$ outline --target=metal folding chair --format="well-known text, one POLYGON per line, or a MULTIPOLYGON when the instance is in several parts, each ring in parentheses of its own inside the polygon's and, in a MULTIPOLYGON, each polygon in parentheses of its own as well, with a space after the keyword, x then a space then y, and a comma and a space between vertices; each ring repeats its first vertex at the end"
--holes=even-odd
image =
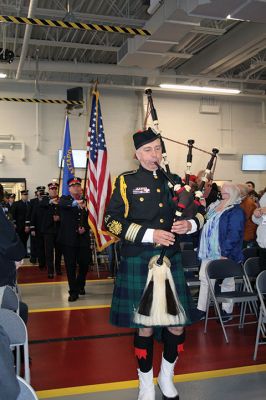
MULTIPOLYGON (((17 294, 14 289, 9 286, 4 287, 4 291, 2 299, 1 308, 7 309, 17 313, 19 316, 19 299, 17 294)), ((20 346, 16 346, 16 362, 17 374, 19 373, 21 362, 20 346)))
POLYGON ((264 344, 266 344, 265 337, 266 312, 266 270, 263 270, 258 276, 256 280, 256 286, 258 295, 260 302, 260 310, 258 324, 256 337, 254 353, 253 359, 256 360, 257 356, 258 346, 264 344), (260 340, 260 339, 261 334, 264 340, 260 340))
POLYGON ((20 391, 19 395, 17 398, 17 400, 38 400, 38 398, 34 390, 24 379, 19 376, 17 376, 18 382, 19 380, 20 391))
POLYGON ((199 287, 200 285, 200 281, 198 275, 199 270, 201 263, 199 259, 198 258, 197 253, 195 250, 191 249, 186 249, 181 251, 181 261, 185 274, 187 285, 190 287, 199 287))
POLYGON ((17 313, 18 315, 19 313, 19 301, 18 297, 16 293, 10 286, 6 286, 3 294, 1 308, 3 308, 8 309, 17 313))
MULTIPOLYGON (((229 303, 234 304, 239 303, 244 304, 248 302, 256 301, 258 297, 256 294, 248 292, 244 290, 224 292, 215 293, 215 289, 212 281, 223 280, 227 278, 240 278, 244 280, 244 272, 242 266, 233 261, 229 259, 220 259, 218 260, 214 260, 209 262, 206 269, 206 275, 208 283, 208 296, 206 314, 204 334, 207 332, 207 328, 210 302, 213 301, 223 332, 226 342, 229 343, 228 337, 226 333, 224 322, 223 322, 220 309, 219 304, 224 303, 229 303)), ((244 324, 245 313, 242 306, 239 320, 239 324, 230 324, 225 327, 238 325, 241 329, 244 324)))
POLYGON ((244 261, 245 261, 250 258, 253 257, 257 257, 259 254, 259 247, 250 247, 248 248, 244 248, 242 251, 244 257, 244 261))
POLYGON ((180 245, 179 243, 181 251, 188 250, 193 250, 194 248, 193 242, 180 242, 180 245))
MULTIPOLYGON (((248 292, 257 294, 255 285, 257 276, 258 276, 261 271, 259 263, 259 257, 251 257, 246 260, 243 266, 244 272, 244 283, 246 288, 248 292)), ((252 308, 254 313, 258 319, 258 311, 257 302, 253 302, 249 304, 251 309, 252 308)))
MULTIPOLYGON (((10 346, 12 349, 18 346, 23 346, 24 352, 24 370, 25 380, 30 384, 30 378, 29 357, 28 338, 27 329, 23 321, 18 314, 10 310, 5 309, 1 308, 0 311, 0 323, 7 334, 9 338, 10 342, 10 346)), ((21 374, 20 373, 20 365, 17 365, 17 375, 21 374)))

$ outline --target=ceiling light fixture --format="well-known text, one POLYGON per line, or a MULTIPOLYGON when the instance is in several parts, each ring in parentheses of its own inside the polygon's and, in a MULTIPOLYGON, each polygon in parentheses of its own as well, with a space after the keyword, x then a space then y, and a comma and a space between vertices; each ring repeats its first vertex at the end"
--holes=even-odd
POLYGON ((7 77, 7 74, 5 73, 0 73, 0 78, 3 79, 7 77))
POLYGON ((230 94, 235 95, 240 93, 241 91, 237 89, 225 88, 212 87, 198 86, 187 85, 169 84, 159 84, 160 87, 165 89, 169 89, 174 91, 195 93, 199 93, 220 94, 230 94))
POLYGON ((232 17, 230 14, 226 16, 226 19, 229 20, 244 21, 245 21, 245 20, 237 18, 232 17))

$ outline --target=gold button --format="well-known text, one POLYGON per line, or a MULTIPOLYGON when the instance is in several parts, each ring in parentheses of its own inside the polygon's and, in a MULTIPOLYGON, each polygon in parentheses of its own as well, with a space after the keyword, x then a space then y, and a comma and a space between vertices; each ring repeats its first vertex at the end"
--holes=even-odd
POLYGON ((160 193, 161 192, 160 188, 157 188, 157 192, 160 193))
POLYGON ((159 207, 163 208, 161 207, 163 207, 163 203, 159 203, 159 207))
POLYGON ((139 200, 142 202, 144 201, 144 198, 142 197, 141 196, 139 200))
POLYGON ((163 223, 164 221, 164 219, 160 219, 160 223, 163 223))
POLYGON ((158 179, 158 176, 157 175, 153 175, 154 177, 154 179, 158 179))

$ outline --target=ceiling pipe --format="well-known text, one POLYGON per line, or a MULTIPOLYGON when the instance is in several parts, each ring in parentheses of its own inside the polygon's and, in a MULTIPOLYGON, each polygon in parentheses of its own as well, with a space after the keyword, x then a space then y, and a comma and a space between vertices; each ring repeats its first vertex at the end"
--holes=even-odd
MULTIPOLYGON (((173 69, 163 73, 159 68, 152 69, 136 67, 121 67, 116 65, 96 64, 91 64, 67 62, 59 62, 39 61, 39 71, 48 73, 49 72, 55 72, 79 74, 111 75, 122 76, 126 75, 130 76, 147 77, 155 77, 161 80, 163 84, 168 82, 164 82, 169 78, 185 80, 190 79, 198 79, 216 82, 236 83, 255 84, 260 84, 265 85, 266 80, 262 79, 251 79, 247 80, 243 78, 231 77, 219 77, 209 74, 177 74, 173 69)), ((3 64, 2 69, 4 71, 8 71, 16 69, 17 62, 15 61, 11 64, 3 64)), ((35 66, 33 61, 26 61, 24 69, 28 71, 35 71, 35 66)), ((77 85, 83 85, 83 82, 79 81, 77 85)), ((0 81, 0 84, 8 81, 5 79, 4 81, 0 81)), ((73 82, 69 81, 69 85, 73 85, 73 82)), ((30 79, 29 82, 33 82, 30 79)))
POLYGON ((151 0, 150 3, 150 5, 148 9, 147 8, 147 13, 151 15, 153 15, 163 3, 163 0, 151 0))
MULTIPOLYGON (((17 70, 16 77, 15 79, 18 80, 20 79, 24 64, 28 49, 30 36, 31 36, 32 27, 31 25, 27 25, 25 29, 24 39, 20 58, 19 63, 17 70)), ((31 0, 30 3, 28 13, 28 18, 32 18, 34 15, 37 5, 37 0, 31 0)))
MULTIPOLYGON (((92 87, 93 82, 84 82, 56 81, 40 80, 38 84, 55 87, 56 86, 75 87, 79 86, 86 87, 92 87)), ((101 89, 119 90, 138 91, 144 91, 147 87, 147 85, 135 85, 137 86, 129 85, 105 84, 100 83, 99 85, 101 89)), ((265 100, 266 97, 265 94, 258 95, 258 94, 241 93, 236 95, 220 94, 212 94, 211 97, 221 97, 223 98, 230 97, 230 99, 243 99, 265 100)), ((194 96, 201 97, 204 95, 201 93, 193 93, 179 92, 172 90, 161 88, 157 86, 151 86, 151 89, 155 92, 162 92, 166 93, 170 95, 183 96, 194 96)), ((35 80, 20 80, 19 83, 22 84, 31 84, 35 80)), ((14 83, 14 81, 9 79, 5 79, 5 82, 14 83)), ((45 97, 47 98, 47 94, 45 97)))
MULTIPOLYGON (((18 36, 18 31, 19 27, 20 26, 16 25, 15 30, 15 38, 12 40, 14 40, 13 45, 13 52, 16 53, 16 49, 18 36)), ((18 5, 17 11, 17 15, 20 16, 22 4, 22 0, 20 0, 19 7, 18 5)))

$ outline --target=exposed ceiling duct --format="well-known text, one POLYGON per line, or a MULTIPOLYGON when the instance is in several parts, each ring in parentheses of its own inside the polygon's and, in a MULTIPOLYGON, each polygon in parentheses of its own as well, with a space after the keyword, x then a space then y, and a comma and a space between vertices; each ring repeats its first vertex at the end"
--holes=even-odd
POLYGON ((231 18, 255 22, 266 23, 266 0, 188 0, 185 8, 190 15, 207 18, 220 19, 225 19, 229 16, 231 18))
POLYGON ((172 48, 176 45, 178 45, 181 39, 193 29, 200 27, 200 19, 194 17, 188 16, 186 12, 178 7, 178 2, 175 0, 166 0, 152 17, 151 17, 144 27, 152 33, 151 37, 141 37, 129 39, 123 44, 118 52, 118 65, 123 66, 137 66, 145 68, 157 68, 169 61, 172 57, 186 59, 190 58, 190 54, 175 52, 172 48))

